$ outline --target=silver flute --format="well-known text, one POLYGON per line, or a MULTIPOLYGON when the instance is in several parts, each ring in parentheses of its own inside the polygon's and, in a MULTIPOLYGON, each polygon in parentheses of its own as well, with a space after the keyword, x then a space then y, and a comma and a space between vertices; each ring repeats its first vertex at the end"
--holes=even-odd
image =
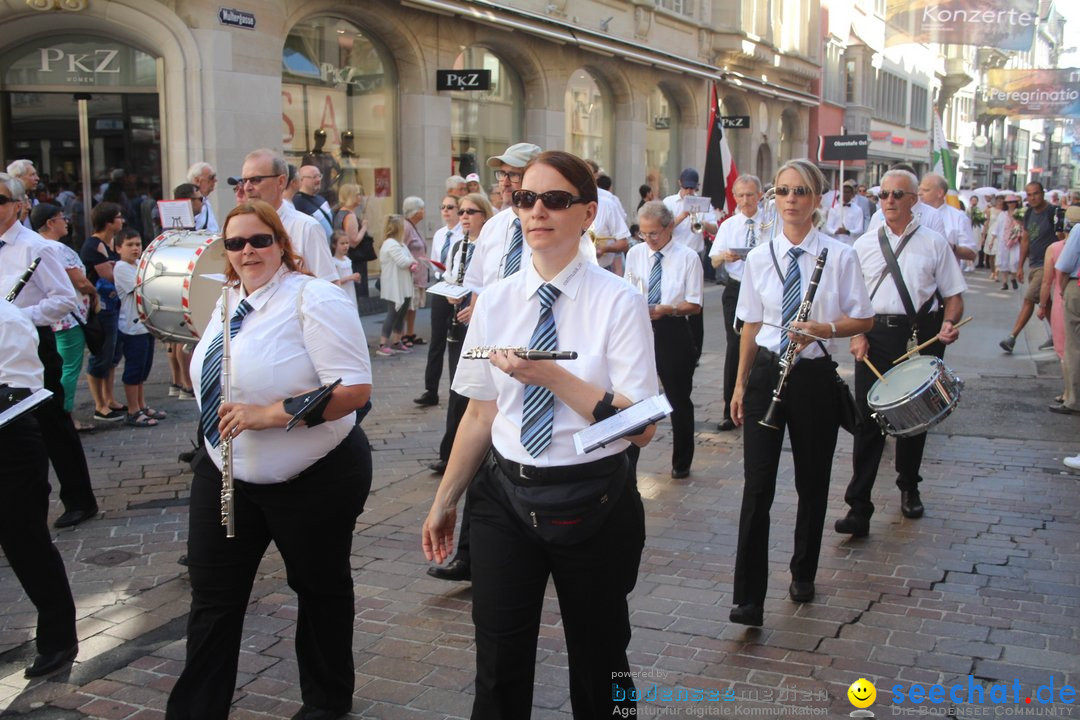
POLYGON ((550 351, 518 347, 479 346, 470 349, 461 355, 461 359, 487 359, 494 353, 500 351, 512 352, 518 357, 529 360, 572 360, 578 358, 578 353, 574 351, 550 351))
MULTIPOLYGON (((221 525, 226 528, 226 538, 235 538, 235 517, 232 439, 230 433, 223 433, 219 447, 222 459, 221 516, 221 525)), ((221 398, 220 403, 223 405, 231 402, 231 371, 230 340, 229 289, 226 285, 222 290, 221 316, 222 320, 221 398)))

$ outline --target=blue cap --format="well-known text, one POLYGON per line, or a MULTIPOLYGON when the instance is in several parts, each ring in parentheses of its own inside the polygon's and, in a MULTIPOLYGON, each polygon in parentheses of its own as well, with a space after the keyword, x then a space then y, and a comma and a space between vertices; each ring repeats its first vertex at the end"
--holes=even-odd
POLYGON ((697 189, 699 186, 699 174, 694 168, 686 168, 681 172, 679 181, 680 187, 697 189))

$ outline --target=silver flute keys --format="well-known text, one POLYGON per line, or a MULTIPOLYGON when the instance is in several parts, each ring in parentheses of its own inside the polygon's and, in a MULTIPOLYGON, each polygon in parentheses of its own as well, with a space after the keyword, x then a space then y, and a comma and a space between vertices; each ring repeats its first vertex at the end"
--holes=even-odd
MULTIPOLYGON (((233 469, 232 441, 231 432, 226 432, 221 434, 220 450, 222 461, 221 514, 221 525, 226 528, 226 538, 235 538, 234 486, 233 469)), ((225 286, 222 290, 222 324, 221 395, 221 406, 231 402, 231 394, 230 321, 228 295, 229 287, 225 286)))
POLYGON ((461 359, 473 360, 480 359, 487 359, 494 353, 500 351, 512 352, 518 357, 529 360, 575 360, 579 354, 575 351, 549 351, 517 347, 478 346, 468 350, 461 355, 461 359))

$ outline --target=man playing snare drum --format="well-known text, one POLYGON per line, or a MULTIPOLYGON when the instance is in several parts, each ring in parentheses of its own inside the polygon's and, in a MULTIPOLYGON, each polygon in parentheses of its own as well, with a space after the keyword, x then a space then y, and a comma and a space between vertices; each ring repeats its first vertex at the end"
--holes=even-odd
MULTIPOLYGON (((883 373, 894 367, 892 362, 916 344, 937 336, 938 340, 921 353, 943 358, 945 346, 959 338, 956 327, 963 313, 964 278, 947 241, 939 232, 920 226, 911 211, 917 200, 918 179, 907 170, 891 170, 882 177, 881 204, 886 224, 859 237, 854 243, 875 314, 874 326, 867 334, 853 336, 849 348, 855 359, 855 398, 864 420, 854 436, 853 476, 844 496, 850 508, 847 515, 835 523, 836 532, 862 537, 868 534, 870 518, 874 509, 871 494, 886 440, 878 424, 868 416, 867 394, 877 378, 863 361, 866 357, 883 373), (885 253, 895 258, 901 278, 894 277, 885 253)), ((896 455, 897 485, 901 492, 901 511, 906 518, 920 518, 924 511, 918 487, 921 478, 919 473, 926 436, 925 432, 897 439, 896 455)))

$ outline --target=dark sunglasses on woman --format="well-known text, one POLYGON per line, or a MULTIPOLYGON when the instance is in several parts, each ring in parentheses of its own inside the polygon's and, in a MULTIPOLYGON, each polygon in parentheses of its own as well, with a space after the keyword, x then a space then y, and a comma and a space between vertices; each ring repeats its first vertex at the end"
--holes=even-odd
POLYGON ((226 250, 234 252, 242 251, 249 242, 253 248, 262 249, 269 247, 274 244, 276 238, 271 234, 256 234, 249 237, 230 237, 223 240, 226 250))
POLYGON ((548 210, 561 210, 570 208, 573 204, 583 204, 589 201, 579 196, 575 196, 568 192, 555 190, 538 193, 526 190, 517 190, 511 193, 512 204, 516 207, 522 209, 532 209, 538 198, 544 205, 548 210))

